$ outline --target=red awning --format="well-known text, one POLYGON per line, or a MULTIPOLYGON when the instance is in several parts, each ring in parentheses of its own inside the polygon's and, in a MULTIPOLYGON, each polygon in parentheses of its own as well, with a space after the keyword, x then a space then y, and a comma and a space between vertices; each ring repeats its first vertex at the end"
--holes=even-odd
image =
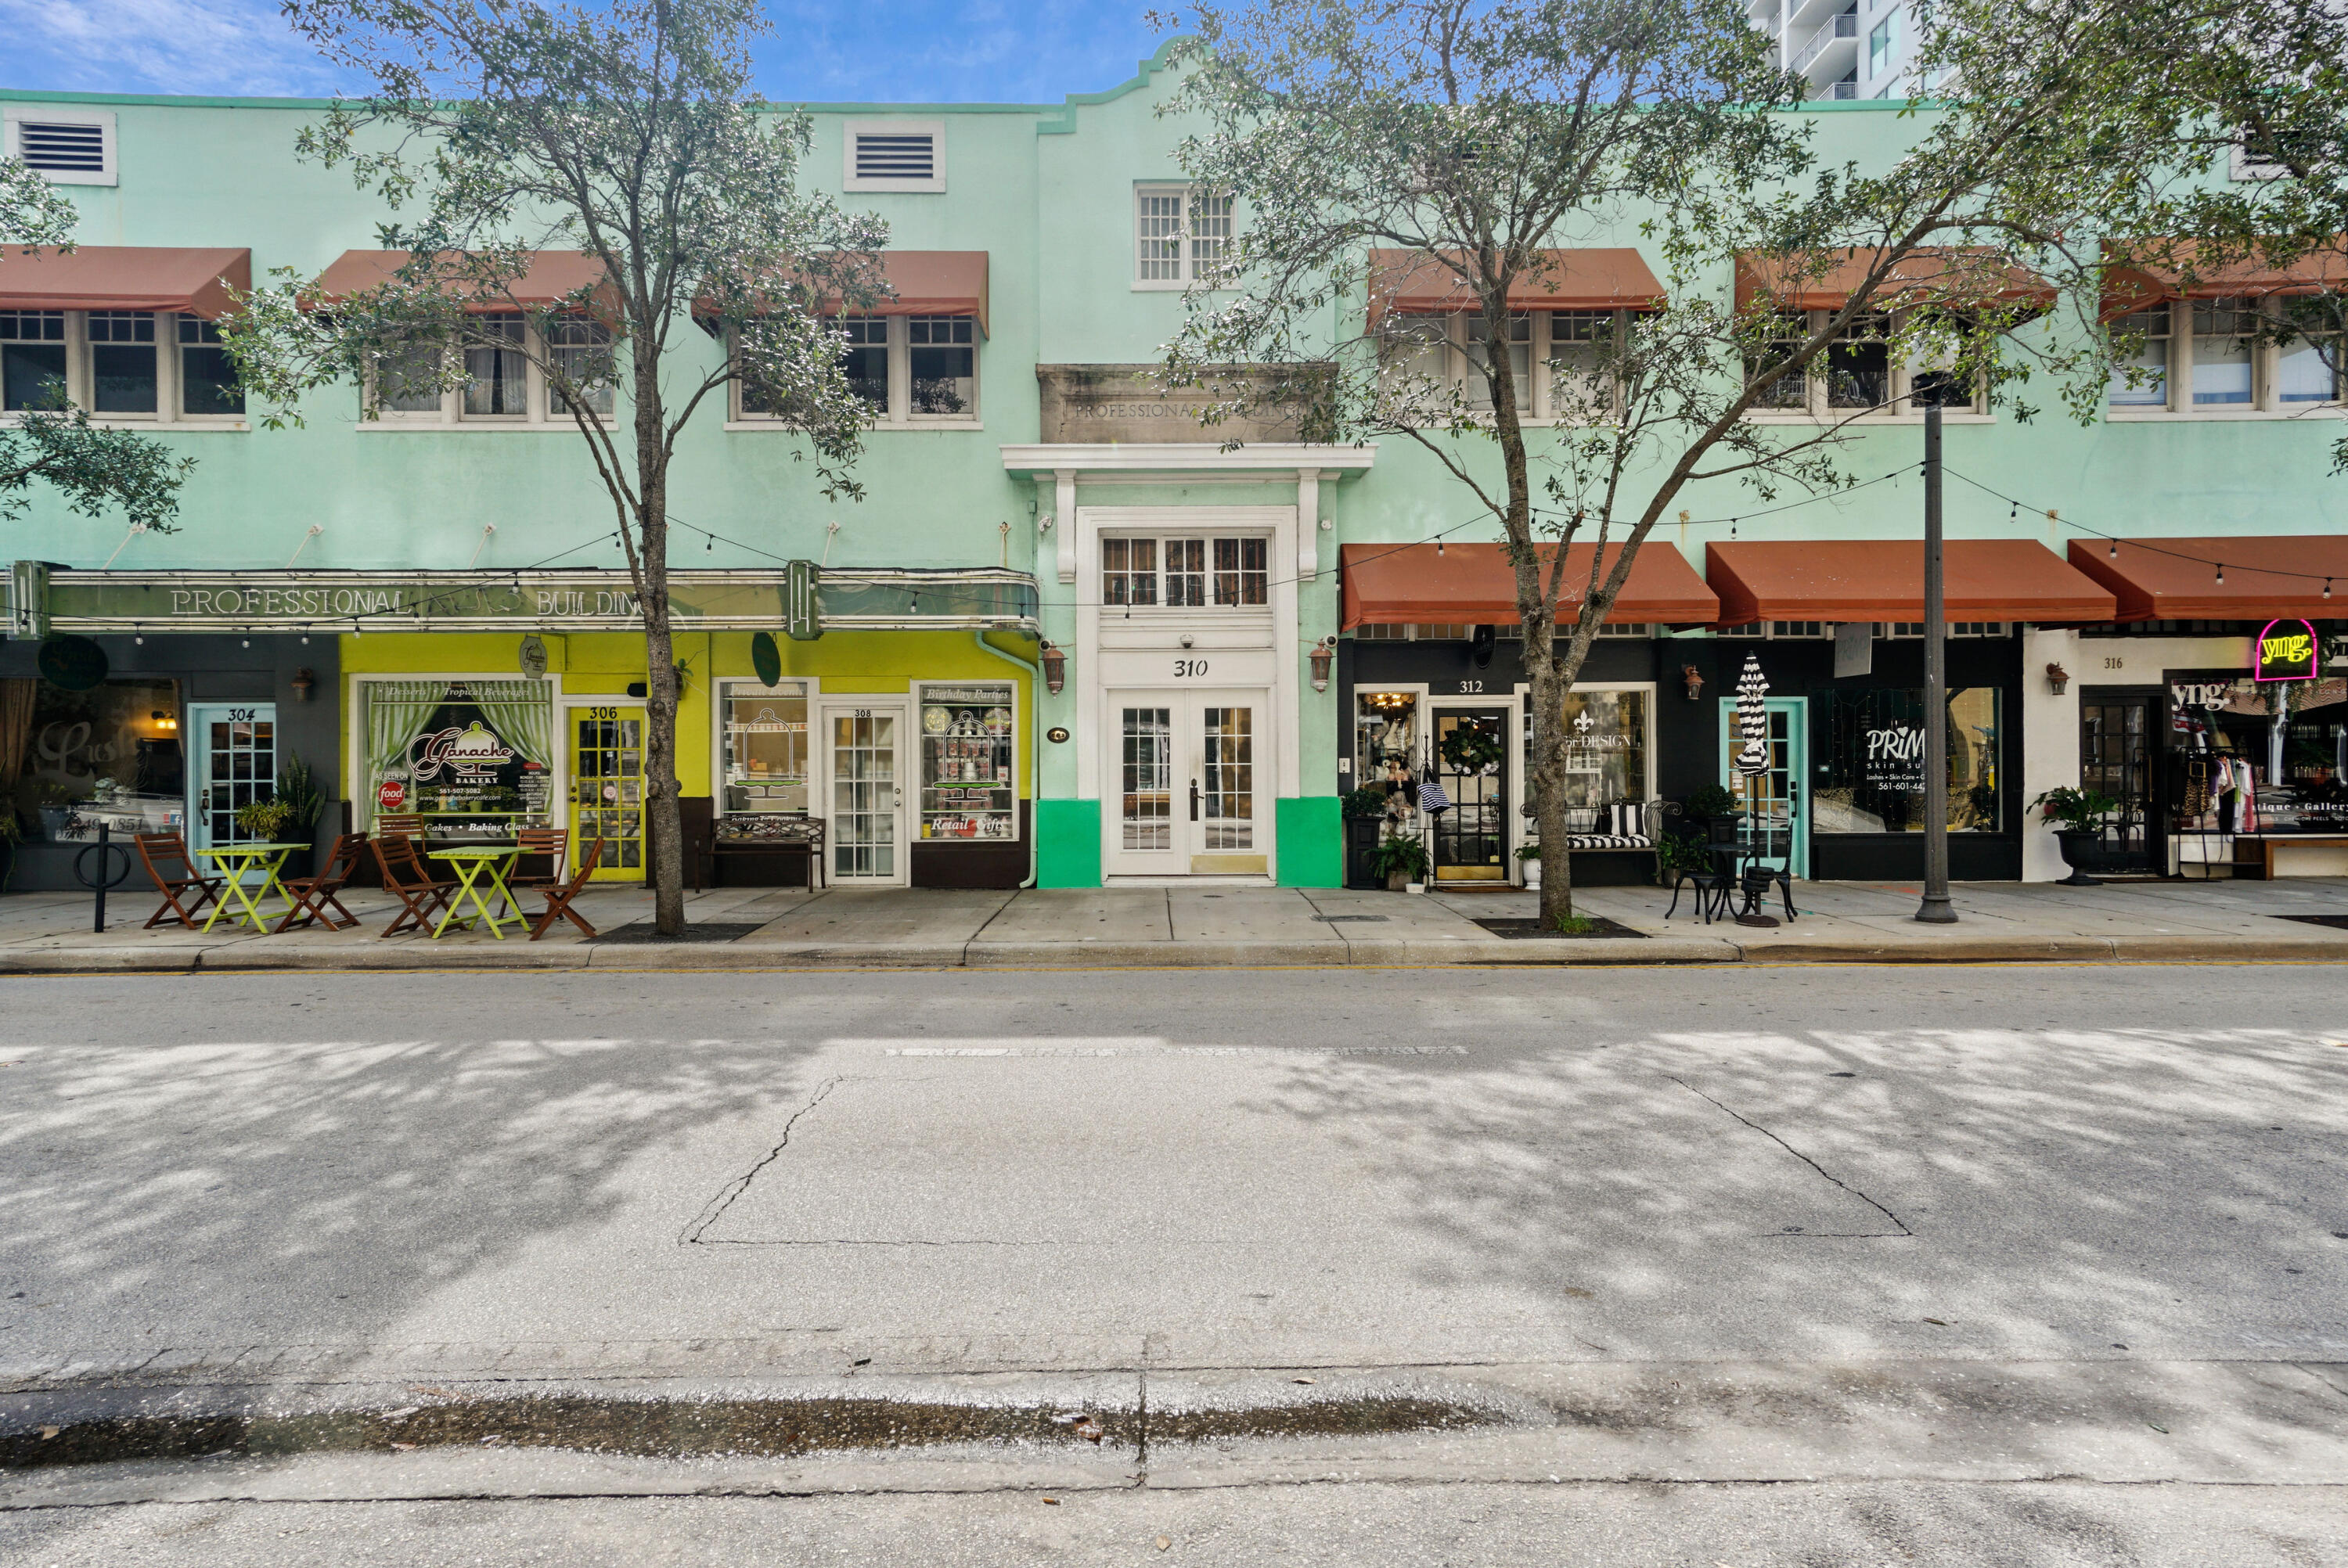
MULTIPOLYGON (((1340 547, 1342 630, 1369 624, 1519 624, 1514 572, 1500 545, 1491 541, 1402 545, 1347 544, 1340 547)), ((1638 553, 1607 620, 1618 624, 1709 625, 1718 614, 1718 600, 1675 548, 1650 540, 1638 553)), ((1570 546, 1568 577, 1559 602, 1561 620, 1576 614, 1590 571, 1593 544, 1570 546)), ((1610 569, 1620 547, 1609 544, 1606 559, 1610 569)), ((1554 545, 1543 548, 1544 560, 1553 559, 1554 545)))
POLYGON ((177 311, 216 320, 232 310, 230 291, 251 289, 251 260, 249 249, 220 249, 82 246, 68 253, 47 250, 26 252, 12 246, 0 251, 0 310, 177 311))
MULTIPOLYGON (((1666 292, 1634 248, 1590 248, 1544 250, 1541 266, 1519 277, 1512 284, 1508 302, 1511 312, 1576 311, 1651 308, 1663 302, 1666 292)), ((1389 311, 1405 313, 1454 313, 1479 308, 1473 293, 1448 261, 1422 251, 1379 250, 1371 252, 1371 313, 1373 320, 1389 311)))
POLYGON ((2126 241, 2107 241, 2103 313, 2108 319, 2169 300, 2314 294, 2348 288, 2348 237, 2343 235, 2283 264, 2254 257, 2199 269, 2194 266, 2199 243, 2183 239, 2157 246, 2158 261, 2131 260, 2126 241))
MULTIPOLYGON (((1794 540, 1708 544, 1705 579, 1720 597, 1720 625, 1740 625, 1758 620, 1918 621, 1923 618, 1923 545, 1918 540, 1794 540)), ((1943 559, 1945 615, 1950 620, 2054 623, 2098 622, 2113 619, 2114 596, 2065 562, 2044 544, 2033 539, 1952 539, 1945 542, 1943 559)))
MULTIPOLYGON (((2050 305, 2056 297, 2052 287, 2025 269, 1998 261, 1998 252, 1987 248, 1935 248, 1913 251, 1897 261, 1875 292, 1875 302, 1887 309, 1929 304, 1966 305, 2028 303, 2050 305)), ((1740 312, 1757 304, 1786 310, 1840 310, 1880 260, 1881 251, 1848 247, 1800 261, 1779 256, 1742 252, 1735 262, 1735 304, 1740 312)))
MULTIPOLYGON (((603 282, 604 270, 600 258, 565 251, 532 251, 530 268, 511 288, 512 302, 501 296, 474 300, 468 309, 486 313, 510 310, 515 303, 527 308, 556 305, 603 282)), ((409 260, 405 251, 346 250, 326 269, 309 293, 321 302, 346 297, 383 285, 409 260)))
MULTIPOLYGON (((989 334, 989 252, 983 251, 888 251, 880 253, 882 274, 891 295, 869 306, 857 306, 858 313, 878 315, 967 315, 974 317, 981 334, 989 334)), ((694 314, 706 324, 718 309, 715 301, 705 297, 695 301, 694 314)), ((822 302, 828 310, 840 310, 843 302, 836 294, 822 302)))
POLYGON ((2161 538, 2135 541, 2073 540, 2068 549, 2070 564, 2108 589, 2117 600, 2117 620, 2262 620, 2281 616, 2318 620, 2348 615, 2348 535, 2161 538), (2334 574, 2334 599, 2323 598, 2328 575, 2334 574))

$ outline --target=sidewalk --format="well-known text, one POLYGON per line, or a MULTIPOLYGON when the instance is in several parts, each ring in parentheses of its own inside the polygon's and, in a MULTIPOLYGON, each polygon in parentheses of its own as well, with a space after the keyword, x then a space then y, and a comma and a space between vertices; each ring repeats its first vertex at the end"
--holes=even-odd
POLYGON ((128 886, 112 895, 108 930, 93 932, 89 896, 40 893, 0 897, 0 973, 472 968, 628 969, 863 968, 1118 968, 1985 961, 2335 961, 2348 959, 2348 930, 2290 917, 2348 917, 2348 878, 2304 878, 2266 883, 2116 883, 2092 889, 2006 883, 1959 884, 1952 891, 1960 924, 1932 928, 1912 921, 1919 890, 1902 884, 1797 884, 1798 920, 1769 929, 1696 921, 1684 900, 1667 922, 1668 892, 1652 887, 1591 888, 1577 895, 1577 908, 1639 932, 1632 938, 1503 938, 1476 922, 1534 917, 1537 896, 1527 892, 1402 894, 1228 886, 1020 891, 730 889, 687 896, 687 915, 700 940, 647 943, 652 898, 642 887, 616 886, 582 896, 578 906, 602 936, 590 943, 564 924, 535 944, 510 927, 501 941, 482 931, 377 938, 396 906, 380 893, 346 893, 358 928, 261 937, 224 921, 211 933, 142 927, 155 898, 128 886))

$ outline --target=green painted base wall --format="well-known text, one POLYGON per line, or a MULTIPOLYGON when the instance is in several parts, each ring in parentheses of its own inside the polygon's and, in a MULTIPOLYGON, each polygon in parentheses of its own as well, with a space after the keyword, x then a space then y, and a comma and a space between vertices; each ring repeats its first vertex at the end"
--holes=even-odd
POLYGON ((1100 803, 1096 800, 1046 798, 1035 802, 1035 830, 1038 835, 1038 887, 1097 887, 1102 884, 1100 803))
POLYGON ((1283 886, 1335 888, 1342 886, 1344 859, 1340 798, 1327 797, 1278 798, 1275 804, 1279 851, 1279 884, 1283 886))

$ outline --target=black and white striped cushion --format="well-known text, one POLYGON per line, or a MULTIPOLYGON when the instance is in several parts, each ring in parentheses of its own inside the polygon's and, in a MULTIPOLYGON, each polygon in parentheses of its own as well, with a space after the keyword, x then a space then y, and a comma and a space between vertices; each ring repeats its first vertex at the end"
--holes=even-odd
POLYGON ((1652 840, 1646 835, 1640 834, 1590 833, 1567 835, 1565 840, 1566 847, 1570 850, 1623 849, 1642 849, 1653 847, 1652 840))

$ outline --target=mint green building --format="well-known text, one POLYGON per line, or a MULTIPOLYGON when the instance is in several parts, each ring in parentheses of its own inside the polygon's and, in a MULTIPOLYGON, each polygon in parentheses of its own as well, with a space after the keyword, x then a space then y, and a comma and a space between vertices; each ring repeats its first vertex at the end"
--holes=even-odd
MULTIPOLYGON (((823 501, 784 434, 736 402, 687 432, 675 477, 688 827, 702 876, 856 886, 1081 886, 1179 878, 1321 886, 1365 882, 1361 851, 1382 830, 1422 833, 1444 883, 1521 883, 1526 703, 1492 526, 1416 445, 1307 446, 1278 427, 1209 431, 1146 374, 1178 326, 1190 266, 1232 231, 1229 205, 1184 200, 1158 61, 1123 85, 1054 105, 820 106, 807 179, 888 220, 896 300, 850 331, 875 409, 858 503, 823 501), (788 562, 819 563, 823 636, 784 637, 788 562), (1385 823, 1344 820, 1341 801, 1366 788, 1394 803, 1385 823), (1455 806, 1426 817, 1415 785, 1431 773, 1455 806)), ((85 214, 77 256, 0 259, 0 356, 11 410, 52 387, 197 459, 176 533, 136 535, 35 497, 0 532, 12 638, 0 647, 0 787, 43 841, 26 846, 15 886, 64 886, 78 833, 98 819, 232 840, 232 811, 298 753, 333 801, 319 835, 396 812, 457 841, 545 822, 611 843, 608 876, 641 876, 642 651, 605 497, 578 440, 524 368, 483 362, 470 390, 360 421, 357 395, 313 401, 304 428, 270 432, 248 417, 210 335, 229 283, 368 266, 380 212, 345 177, 294 159, 310 102, 0 93, 8 150, 28 152, 85 214)), ((1838 367, 1894 410, 1862 421, 1848 463, 1864 477, 1913 466, 1925 400, 1943 403, 1951 482, 1952 858, 1958 876, 2049 878, 2065 863, 2026 802, 2050 784, 2089 781, 2125 799, 2106 835, 2109 865, 2158 875, 2341 869, 2344 720, 2324 569, 2348 579, 2342 485, 2327 474, 2342 390, 2322 356, 2245 344, 2230 313, 2265 309, 2253 284, 2240 297, 2147 301, 2162 375, 2085 429, 2051 414, 2026 425, 1859 354, 1838 367), (2315 663, 2286 705, 2253 677, 2261 635, 2277 618, 2311 622, 2315 663), (2186 584, 2205 559, 2222 549, 2226 583, 2186 584)), ((1770 681, 1775 762, 1760 798, 1789 825, 1797 876, 1897 878, 1921 866, 1921 646, 1895 542, 1917 539, 1921 496, 1912 475, 1774 513, 1730 485, 1689 494, 1686 521, 1661 531, 1573 700, 1581 880, 1651 875, 1662 802, 1726 779, 1724 706, 1748 656, 1770 681), (1835 627, 1871 623, 1867 671, 1837 675, 1835 627)), ((1891 157, 1910 125, 1888 104, 1811 105, 1828 156, 1891 157)), ((1524 302, 1526 355, 1564 355, 1577 323, 1609 302, 1561 292, 1524 302)), ((1828 377, 1769 419, 1827 418, 1840 394, 1828 377)), ((1464 330, 1441 323, 1436 350, 1464 364, 1464 330)), ((1645 270, 1630 231, 1604 265, 1645 270)))

